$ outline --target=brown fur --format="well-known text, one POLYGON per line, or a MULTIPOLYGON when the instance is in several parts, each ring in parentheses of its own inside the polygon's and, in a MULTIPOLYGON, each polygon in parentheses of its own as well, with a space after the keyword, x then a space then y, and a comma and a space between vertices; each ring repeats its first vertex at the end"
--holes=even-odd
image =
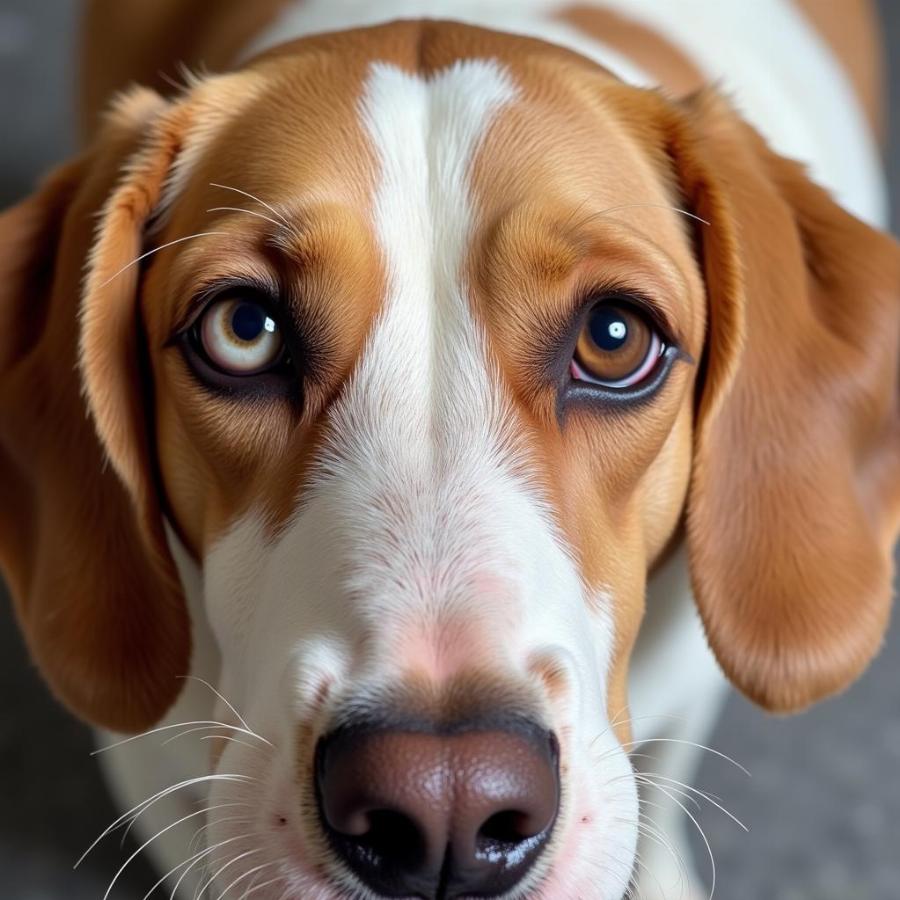
MULTIPOLYGON (((88 720, 121 730, 136 730, 159 718, 181 690, 177 677, 188 670, 190 639, 181 591, 164 543, 152 465, 142 458, 142 505, 136 509, 115 472, 110 468, 85 407, 77 373, 78 309, 82 270, 97 212, 112 188, 120 164, 134 149, 146 109, 138 101, 130 111, 134 118, 109 124, 103 141, 81 159, 58 170, 34 196, 0 217, 2 292, 0 296, 0 330, 18 337, 0 357, 0 559, 31 654, 61 701, 88 720)), ((130 422, 131 440, 142 438, 146 408, 139 400, 130 422)), ((135 377, 117 369, 109 388, 126 383, 137 389, 135 377)), ((126 337, 131 361, 139 348, 133 328, 126 337)))

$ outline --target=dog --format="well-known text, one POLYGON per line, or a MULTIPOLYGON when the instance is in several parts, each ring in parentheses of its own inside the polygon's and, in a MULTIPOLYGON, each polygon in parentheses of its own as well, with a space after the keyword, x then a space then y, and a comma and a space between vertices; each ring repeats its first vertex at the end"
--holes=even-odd
POLYGON ((601 2, 220 2, 96 0, 87 10, 83 102, 87 147, 0 220, 0 558, 29 651, 57 698, 97 729, 105 775, 135 833, 173 890, 249 898, 617 898, 702 896, 700 881, 684 870, 684 791, 729 682, 767 710, 793 712, 845 688, 877 653, 890 611, 893 546, 900 517, 900 251, 883 226, 876 34, 869 4, 601 2), (662 807, 643 820, 637 789, 657 787, 662 807), (178 59, 210 70, 167 86, 178 59), (653 746, 652 773, 635 748, 653 746))

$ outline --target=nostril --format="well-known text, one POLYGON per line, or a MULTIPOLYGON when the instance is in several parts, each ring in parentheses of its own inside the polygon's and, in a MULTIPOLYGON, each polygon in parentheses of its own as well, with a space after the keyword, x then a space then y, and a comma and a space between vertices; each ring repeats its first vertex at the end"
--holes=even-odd
POLYGON ((387 809, 369 811, 366 817, 368 826, 364 832, 358 835, 342 835, 343 839, 355 842, 373 862, 383 863, 389 861, 392 866, 409 867, 418 865, 425 852, 425 842, 419 829, 409 817, 400 812, 387 809))
POLYGON ((534 836, 534 830, 527 827, 529 818, 527 814, 513 810, 507 810, 491 815, 478 831, 477 838, 478 843, 485 842, 511 844, 515 844, 534 836))

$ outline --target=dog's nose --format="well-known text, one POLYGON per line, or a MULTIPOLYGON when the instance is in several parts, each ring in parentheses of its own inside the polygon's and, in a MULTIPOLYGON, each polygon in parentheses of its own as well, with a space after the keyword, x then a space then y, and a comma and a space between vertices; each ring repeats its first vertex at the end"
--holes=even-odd
POLYGON ((366 886, 383 896, 437 900, 475 896, 498 897, 521 882, 546 845, 557 816, 560 795, 557 742, 550 733, 536 729, 457 731, 449 735, 380 729, 355 730, 349 727, 320 742, 317 757, 317 790, 321 819, 333 848, 366 886))

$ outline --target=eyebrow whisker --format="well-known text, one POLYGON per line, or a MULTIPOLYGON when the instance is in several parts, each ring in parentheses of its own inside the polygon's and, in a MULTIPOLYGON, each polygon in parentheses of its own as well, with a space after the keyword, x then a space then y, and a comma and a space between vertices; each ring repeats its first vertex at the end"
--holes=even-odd
POLYGON ((670 205, 665 204, 647 203, 638 202, 613 206, 587 216, 578 223, 578 227, 582 227, 596 219, 601 218, 609 214, 624 210, 635 208, 646 208, 666 210, 675 212, 711 228, 711 222, 687 210, 670 205))
POLYGON ((258 197, 251 193, 241 189, 219 183, 210 182, 210 186, 235 192, 244 196, 258 203, 274 215, 280 222, 284 226, 289 229, 291 228, 290 222, 275 208, 258 197))
POLYGON ((158 247, 152 249, 140 255, 121 268, 99 285, 99 289, 103 289, 119 276, 132 267, 138 264, 147 258, 171 246, 196 238, 210 236, 224 236, 229 233, 221 231, 209 231, 188 235, 168 242, 158 247))
POLYGON ((250 210, 243 208, 227 206, 219 206, 207 209, 206 212, 209 213, 220 211, 228 211, 244 213, 258 218, 271 223, 280 230, 285 227, 282 222, 278 221, 271 217, 257 211, 250 210))

